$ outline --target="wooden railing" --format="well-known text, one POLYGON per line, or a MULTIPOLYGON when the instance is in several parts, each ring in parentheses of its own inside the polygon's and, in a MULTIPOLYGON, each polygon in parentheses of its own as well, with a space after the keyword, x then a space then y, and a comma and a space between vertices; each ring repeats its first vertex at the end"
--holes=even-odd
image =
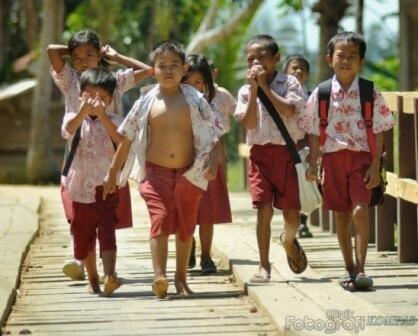
MULTIPOLYGON (((397 121, 395 128, 385 134, 385 146, 387 154, 387 174, 388 184, 385 195, 385 201, 383 205, 371 209, 370 224, 370 242, 375 244, 377 251, 393 250, 397 249, 400 262, 418 262, 418 135, 418 92, 383 92, 384 96, 397 121)), ((335 220, 332 212, 320 209, 310 215, 310 224, 319 226, 324 231, 335 233, 335 220)), ((249 147, 242 142, 239 146, 239 155, 243 158, 245 167, 249 152, 249 147)), ((246 185, 246 173, 244 179, 246 185)))

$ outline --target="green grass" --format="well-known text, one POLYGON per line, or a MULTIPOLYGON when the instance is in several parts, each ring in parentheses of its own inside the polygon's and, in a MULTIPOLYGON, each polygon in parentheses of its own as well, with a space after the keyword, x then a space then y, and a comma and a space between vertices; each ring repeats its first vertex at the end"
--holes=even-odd
POLYGON ((243 191, 245 190, 244 185, 244 175, 243 164, 241 160, 236 160, 238 161, 232 161, 228 162, 227 179, 228 188, 229 192, 236 192, 243 191))

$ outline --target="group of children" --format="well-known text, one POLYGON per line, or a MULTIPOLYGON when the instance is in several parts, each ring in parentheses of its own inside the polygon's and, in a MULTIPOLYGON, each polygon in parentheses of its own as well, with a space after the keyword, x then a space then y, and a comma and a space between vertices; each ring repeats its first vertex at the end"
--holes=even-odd
POLYGON ((194 231, 198 223, 201 249, 201 271, 205 274, 217 272, 211 256, 213 224, 232 222, 226 180, 226 158, 223 135, 229 131, 229 117, 233 114, 247 129, 247 144, 251 146, 248 177, 253 207, 257 209, 257 237, 260 265, 250 282, 269 282, 271 271, 269 258, 270 226, 274 207, 282 210, 285 224, 281 239, 291 269, 298 274, 307 268, 307 258, 295 236, 310 236, 305 217, 301 217, 297 176, 294 163, 283 138, 263 104, 256 97, 261 89, 281 115, 293 141, 309 147, 307 180, 317 180, 320 148, 322 155, 322 182, 325 208, 336 211, 337 233, 348 274, 340 282, 345 289, 369 288, 373 281, 363 273, 368 239, 368 207, 371 189, 379 183, 378 164, 382 150, 382 133, 394 125, 393 118, 380 93, 374 91, 373 123, 376 151, 370 154, 359 98, 358 73, 364 61, 365 41, 355 33, 339 33, 328 44, 327 63, 336 71, 332 83, 325 143, 320 146, 319 135, 322 125, 318 113, 317 89, 309 96, 304 84, 309 73, 309 63, 299 54, 287 59, 283 74, 277 72, 276 67, 281 55, 276 41, 269 35, 256 35, 246 45, 248 83, 239 90, 237 102, 228 92, 214 84, 214 70, 202 55, 186 55, 180 44, 170 41, 159 42, 150 53, 150 66, 120 54, 108 46, 101 47, 98 37, 93 32, 81 31, 72 36, 67 46, 53 45, 48 46, 52 77, 65 96, 66 109, 62 126, 62 135, 67 141, 67 151, 62 174, 62 198, 67 219, 70 224, 73 254, 76 260, 64 264, 64 272, 74 278, 83 278, 82 264, 87 272, 90 293, 101 293, 100 280, 96 265, 96 238, 99 242, 104 274, 103 294, 109 296, 122 284, 116 273, 116 228, 131 226, 130 217, 130 198, 127 183, 135 161, 139 164, 136 179, 150 216, 150 246, 154 273, 153 290, 158 298, 165 298, 169 286, 166 271, 169 234, 176 234, 176 267, 174 283, 177 294, 188 295, 192 293, 187 282, 187 269, 196 265, 194 231), (157 83, 143 91, 126 117, 122 117, 120 97, 125 91, 151 75, 157 83), (348 227, 352 217, 356 230, 356 262, 353 261, 350 231, 348 227), (114 73, 108 70, 108 61, 127 67, 114 73), (64 60, 68 54, 71 65, 64 60))

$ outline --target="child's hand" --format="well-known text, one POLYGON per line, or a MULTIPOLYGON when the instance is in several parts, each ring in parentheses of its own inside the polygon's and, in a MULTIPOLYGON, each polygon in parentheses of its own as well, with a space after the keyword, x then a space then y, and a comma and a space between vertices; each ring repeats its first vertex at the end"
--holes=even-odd
POLYGON ((253 69, 252 68, 247 70, 247 80, 252 88, 257 88, 258 86, 258 84, 256 80, 256 74, 255 74, 253 69))
POLYGON ((119 55, 116 50, 111 47, 112 46, 106 45, 104 46, 103 46, 101 50, 102 52, 103 57, 111 61, 117 61, 119 55))
POLYGON ((217 175, 217 171, 218 167, 216 157, 214 158, 209 158, 206 164, 206 166, 203 173, 203 177, 208 180, 211 180, 215 179, 217 175))
POLYGON ((310 164, 309 165, 309 166, 307 170, 306 169, 305 177, 307 181, 312 182, 317 181, 318 179, 318 167, 315 163, 314 165, 310 164))
POLYGON ((369 190, 374 188, 379 185, 380 181, 380 173, 379 168, 380 162, 376 161, 374 161, 370 166, 366 172, 364 179, 364 182, 367 182, 366 187, 369 190))
POLYGON ((116 182, 116 174, 114 174, 109 171, 105 177, 103 181, 103 200, 106 200, 106 196, 109 194, 115 193, 117 189, 116 182))
POLYGON ((81 97, 79 97, 80 103, 80 113, 85 117, 90 114, 92 114, 93 104, 92 106, 93 99, 89 93, 85 92, 84 91, 81 97))
POLYGON ((106 116, 106 110, 105 112, 106 106, 106 104, 101 100, 99 96, 96 96, 92 101, 91 105, 92 105, 91 115, 97 116, 100 120, 101 119, 106 116))
POLYGON ((256 74, 256 80, 259 86, 263 88, 263 87, 268 86, 267 76, 267 72, 265 70, 262 66, 256 66, 255 72, 256 74))

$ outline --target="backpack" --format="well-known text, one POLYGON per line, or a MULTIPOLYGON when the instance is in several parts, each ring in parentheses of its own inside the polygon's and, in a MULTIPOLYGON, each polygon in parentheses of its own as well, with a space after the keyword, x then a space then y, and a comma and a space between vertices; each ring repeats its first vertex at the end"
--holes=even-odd
MULTIPOLYGON (((375 136, 373 132, 373 124, 374 86, 373 82, 359 77, 359 85, 361 109, 362 115, 365 122, 368 144, 372 157, 376 155, 376 149, 375 136)), ((328 125, 328 115, 332 83, 332 79, 329 79, 319 84, 318 89, 319 112, 320 124, 320 136, 319 141, 321 146, 325 145, 326 135, 326 129, 328 125)), ((386 178, 386 171, 384 167, 383 153, 380 162, 380 181, 379 185, 372 189, 372 194, 369 206, 381 205, 384 200, 384 191, 385 193, 387 183, 386 178)))

